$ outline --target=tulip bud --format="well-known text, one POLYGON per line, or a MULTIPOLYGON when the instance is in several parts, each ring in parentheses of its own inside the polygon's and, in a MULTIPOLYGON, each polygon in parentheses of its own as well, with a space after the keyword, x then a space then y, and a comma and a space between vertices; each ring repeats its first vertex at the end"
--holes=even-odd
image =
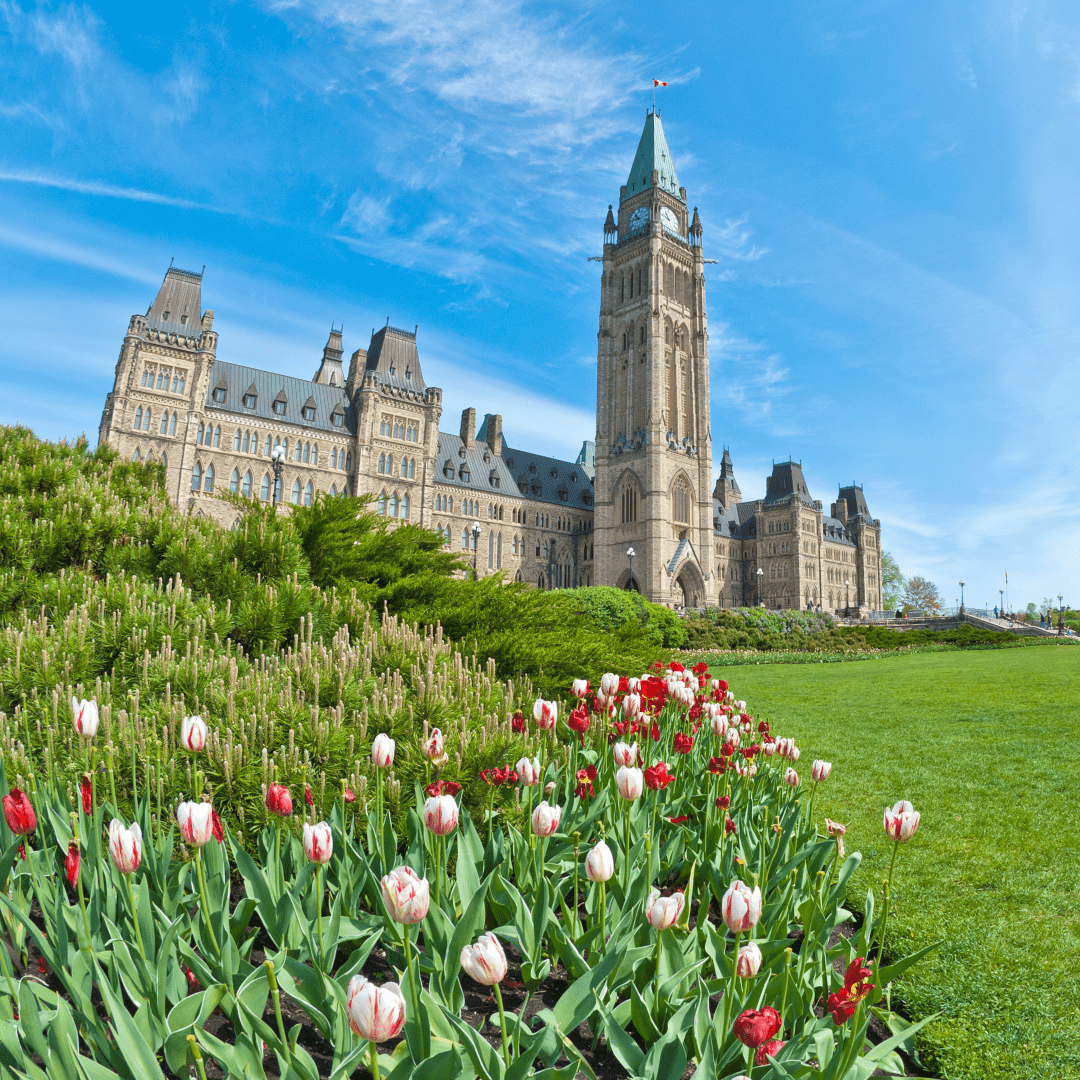
POLYGON ((797 787, 799 784, 799 777, 795 769, 788 767, 785 772, 784 779, 785 784, 790 787, 797 787))
POLYGON ((534 834, 540 837, 548 837, 557 831, 561 815, 561 806, 550 806, 545 799, 539 803, 533 812, 531 821, 534 834))
POLYGON ((444 738, 439 728, 434 728, 422 746, 422 751, 424 755, 433 765, 440 766, 450 760, 444 749, 444 738))
POLYGON ((423 920, 429 910, 429 883, 426 878, 420 878, 409 866, 400 866, 381 879, 381 891, 388 912, 393 920, 404 925, 413 925, 423 920))
POLYGON ((618 792, 621 797, 628 800, 636 800, 641 796, 643 788, 643 772, 638 768, 627 766, 621 766, 618 770, 616 776, 616 783, 618 792))
POLYGON ((901 800, 894 805, 891 810, 887 807, 884 812, 884 828, 889 839, 900 842, 906 842, 915 832, 920 822, 920 815, 909 801, 901 800))
POLYGON ((305 822, 303 829, 303 846, 307 859, 319 865, 323 865, 330 861, 333 851, 333 842, 331 829, 327 822, 321 822, 314 825, 305 822))
POLYGON ((73 839, 69 843, 64 863, 65 877, 72 889, 77 886, 81 862, 81 851, 78 841, 73 839))
POLYGON ((476 982, 490 986, 502 981, 507 972, 507 960, 501 944, 492 932, 481 935, 476 944, 463 947, 460 954, 460 966, 476 982))
POLYGON ((388 768, 393 764, 396 746, 395 740, 383 732, 374 737, 371 752, 371 761, 377 768, 388 768))
POLYGON ((95 736, 99 726, 99 713, 97 704, 95 700, 78 700, 72 696, 72 710, 74 725, 78 734, 84 738, 91 739, 95 736))
POLYGON ((199 847, 205 845, 212 836, 212 806, 208 803, 182 802, 178 807, 176 814, 181 836, 184 841, 199 847))
POLYGON ((593 882, 605 882, 613 876, 614 870, 613 854, 605 841, 599 841, 590 851, 586 857, 585 867, 587 877, 593 882))
POLYGON ((638 693, 632 692, 625 695, 622 702, 623 716, 629 718, 637 717, 641 711, 641 698, 638 693))
POLYGON ((406 1002, 399 985, 391 981, 377 986, 359 974, 349 981, 347 992, 346 1009, 350 1025, 356 1036, 374 1043, 382 1042, 395 1038, 404 1027, 406 1015, 406 1002))
POLYGON ((735 749, 739 748, 741 741, 741 737, 737 728, 729 728, 726 734, 726 741, 735 749))
POLYGON ((623 742, 616 742, 612 749, 614 763, 618 766, 636 766, 638 759, 638 747, 637 743, 631 744, 627 744, 623 742))
POLYGON ((556 702, 548 701, 539 698, 534 702, 533 713, 533 718, 538 727, 545 730, 553 728, 556 724, 558 711, 556 702))
POLYGON ((721 902, 721 916, 731 932, 742 932, 750 929, 758 923, 762 908, 762 897, 760 887, 755 887, 752 891, 741 881, 737 879, 732 881, 721 902))
POLYGON ((789 759, 793 762, 798 762, 801 752, 797 746, 793 745, 789 753, 789 759))
POLYGON ((455 798, 450 795, 441 795, 428 798, 424 803, 423 814, 425 825, 433 834, 441 836, 448 835, 457 826, 459 817, 459 809, 455 798))
POLYGON ((127 829, 119 819, 113 819, 110 823, 108 844, 110 855, 114 864, 120 872, 125 874, 134 872, 140 865, 143 845, 141 829, 138 823, 134 823, 127 829))
POLYGON ((628 692, 637 694, 640 690, 641 684, 641 679, 636 677, 632 677, 628 679, 628 692))
POLYGON ((588 680, 584 679, 574 679, 572 685, 571 691, 574 698, 582 699, 588 695, 590 687, 588 680))
POLYGON ((601 677, 600 688, 600 693, 606 697, 610 697, 618 692, 619 684, 620 680, 618 675, 613 673, 606 673, 601 677))
POLYGON ((739 949, 736 965, 737 976, 744 978, 749 978, 758 975, 762 961, 762 956, 759 948, 756 943, 750 942, 739 949))
POLYGON ((544 794, 549 796, 553 794, 555 790, 556 786, 555 781, 548 781, 544 787, 544 794))
POLYGON ((754 1064, 758 1066, 763 1066, 769 1064, 768 1059, 771 1055, 774 1059, 785 1044, 782 1040, 772 1039, 757 1048, 754 1055, 754 1064))
POLYGON ((682 891, 678 891, 667 897, 661 896, 659 889, 651 889, 646 905, 646 916, 649 923, 655 930, 661 931, 670 927, 676 923, 683 910, 685 903, 685 897, 682 891))
POLYGON ((540 780, 540 761, 536 758, 521 757, 515 765, 515 770, 519 775, 520 781, 523 786, 531 787, 537 785, 540 780))
POLYGON ((6 823, 13 833, 20 835, 27 835, 35 830, 37 822, 35 811, 27 795, 17 787, 11 789, 8 795, 4 796, 2 804, 6 823))
POLYGON ((815 759, 812 766, 812 780, 816 783, 821 783, 828 779, 831 772, 832 765, 831 762, 827 762, 819 759, 815 759))
POLYGON ((208 732, 207 725, 199 715, 186 717, 182 720, 180 741, 184 748, 192 752, 199 752, 204 748, 208 732))
POLYGON ((265 798, 265 804, 268 811, 273 814, 280 817, 287 817, 292 813, 293 805, 290 790, 283 785, 275 783, 268 786, 265 798))

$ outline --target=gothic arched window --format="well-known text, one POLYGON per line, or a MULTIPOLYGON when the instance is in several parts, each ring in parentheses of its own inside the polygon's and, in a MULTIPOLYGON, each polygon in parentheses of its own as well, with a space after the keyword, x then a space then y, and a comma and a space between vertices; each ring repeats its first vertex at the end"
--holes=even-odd
POLYGON ((408 519, 409 515, 409 498, 408 494, 402 495, 400 514, 401 519, 408 519))
POLYGON ((233 493, 238 493, 240 480, 239 473, 235 467, 232 471, 230 479, 230 491, 233 493))
POLYGON ((241 447, 241 442, 242 434, 240 429, 238 428, 235 433, 234 437, 233 450, 235 451, 239 451, 241 447))
POLYGON ((301 490, 300 479, 295 479, 292 491, 292 502, 294 505, 298 505, 300 500, 300 494, 301 490))
POLYGON ((252 489, 252 474, 249 469, 244 476, 242 491, 245 496, 250 497, 252 489))
POLYGON ((260 495, 261 500, 265 502, 270 500, 270 478, 269 474, 265 474, 262 481, 260 495))
POLYGON ((173 436, 176 434, 177 418, 177 413, 174 411, 171 416, 168 435, 173 436))
POLYGON ((136 410, 134 425, 133 424, 134 430, 141 430, 143 410, 141 406, 136 410))
POLYGON ((207 466, 204 482, 204 491, 209 492, 213 492, 215 473, 212 462, 211 464, 207 466))
POLYGON ((680 476, 674 487, 672 495, 672 502, 673 518, 676 523, 685 524, 690 524, 690 508, 691 500, 689 486, 684 476, 680 476))
POLYGON ((169 417, 169 413, 165 410, 162 414, 159 430, 159 435, 164 435, 167 433, 169 417))
POLYGON ((304 496, 304 505, 310 507, 312 503, 313 493, 313 486, 311 480, 305 485, 304 496))
POLYGON ((385 467, 386 457, 385 453, 381 453, 379 459, 378 463, 377 470, 379 474, 383 474, 385 471, 385 467))

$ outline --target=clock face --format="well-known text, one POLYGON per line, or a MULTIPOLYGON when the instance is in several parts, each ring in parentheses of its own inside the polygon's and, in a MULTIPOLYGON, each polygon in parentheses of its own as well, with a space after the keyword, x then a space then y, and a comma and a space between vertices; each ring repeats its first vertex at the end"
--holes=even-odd
POLYGON ((660 210, 660 218, 663 227, 668 230, 677 233, 679 232, 679 220, 673 211, 669 208, 665 206, 660 210))
POLYGON ((640 207, 635 210, 631 216, 629 225, 630 231, 637 231, 643 228, 648 224, 649 218, 649 211, 647 207, 640 207))

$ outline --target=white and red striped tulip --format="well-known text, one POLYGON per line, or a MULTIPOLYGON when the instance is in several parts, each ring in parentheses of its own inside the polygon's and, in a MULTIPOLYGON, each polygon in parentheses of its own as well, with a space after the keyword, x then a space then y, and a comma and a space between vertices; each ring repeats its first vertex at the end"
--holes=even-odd
POLYGON ((619 795, 625 800, 635 800, 641 797, 643 786, 643 774, 641 769, 630 766, 621 766, 616 773, 616 784, 619 795))
POLYGON ((492 932, 487 932, 480 937, 475 945, 467 945, 462 948, 460 955, 460 964, 463 970, 475 981, 483 985, 491 986, 501 982, 507 972, 507 960, 501 944, 492 932))
POLYGON ((888 838, 898 842, 907 842, 917 829, 920 821, 920 813, 916 811, 911 803, 905 800, 900 800, 890 809, 886 808, 884 812, 884 828, 888 838))
POLYGON ((721 902, 721 915, 726 926, 733 932, 742 932, 750 929, 758 923, 762 908, 762 897, 760 887, 757 886, 752 890, 739 879, 732 881, 721 902))
POLYGON ((371 751, 371 760, 376 767, 385 769, 390 767, 394 761, 396 746, 395 740, 385 733, 379 733, 374 738, 371 751))
POLYGON ((653 888, 646 903, 646 916, 649 923, 655 930, 661 931, 675 925, 685 906, 685 897, 682 891, 678 891, 667 897, 663 897, 658 889, 653 888))
POLYGON ((119 819, 114 819, 110 822, 108 846, 111 858, 117 869, 126 874, 137 870, 141 862, 143 846, 141 829, 138 823, 134 823, 129 827, 125 827, 119 819))
POLYGON ((319 865, 325 865, 333 855, 333 843, 331 827, 325 821, 312 825, 306 822, 303 827, 303 846, 307 859, 319 865))
POLYGON ((195 715, 183 718, 181 728, 180 741, 184 748, 191 752, 200 752, 204 748, 208 733, 207 725, 200 716, 195 715))
POLYGON ((561 816, 561 807, 557 804, 552 806, 545 800, 539 803, 532 813, 531 823, 534 834, 540 837, 548 837, 557 831, 561 816))
POLYGON ((410 867, 404 865, 394 869, 381 879, 381 891, 388 912, 393 920, 404 925, 414 925, 422 920, 427 914, 429 907, 429 883, 426 878, 420 878, 410 867))
POLYGON ((406 1016, 406 1002, 398 983, 388 982, 377 986, 360 975, 356 975, 349 982, 347 991, 346 1008, 350 1026, 356 1035, 375 1044, 395 1038, 404 1027, 406 1016))
POLYGON ((181 803, 178 807, 176 814, 181 836, 185 842, 200 847, 206 845, 213 833, 212 807, 210 803, 189 801, 181 803))
POLYGON ((73 720, 76 731, 82 738, 91 739, 96 735, 99 725, 100 718, 96 700, 78 699, 72 697, 72 708, 73 720))

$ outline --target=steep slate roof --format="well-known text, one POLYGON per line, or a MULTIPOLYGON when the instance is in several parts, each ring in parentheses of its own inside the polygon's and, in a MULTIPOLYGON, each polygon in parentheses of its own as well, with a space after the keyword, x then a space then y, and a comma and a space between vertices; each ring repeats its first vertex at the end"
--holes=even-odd
POLYGON ((167 271, 162 285, 146 316, 148 327, 168 333, 172 332, 188 336, 198 336, 201 332, 201 274, 170 267, 167 271))
POLYGON ((317 431, 338 435, 355 434, 356 427, 353 409, 343 388, 313 383, 308 380, 282 375, 224 361, 217 360, 214 365, 206 400, 206 408, 268 422, 286 422, 317 431), (254 409, 243 407, 242 398, 252 385, 256 389, 257 403, 254 409), (300 410, 310 399, 314 399, 316 414, 315 421, 306 421, 300 410), (283 393, 287 399, 285 415, 273 413, 271 403, 283 393), (335 427, 329 418, 339 405, 344 409, 345 418, 343 426, 335 427), (213 391, 224 383, 227 393, 225 402, 214 402, 213 391))
POLYGON ((595 480, 595 472, 594 459, 595 443, 591 440, 584 440, 574 464, 582 465, 591 480, 595 480))
POLYGON ((483 493, 493 498, 517 494, 517 488, 513 477, 500 456, 496 455, 486 442, 474 441, 471 449, 466 448, 460 435, 438 431, 438 449, 433 480, 438 484, 454 486, 465 490, 483 493), (446 477, 444 470, 448 460, 455 471, 453 477, 446 477), (469 476, 468 481, 461 478, 461 465, 466 466, 469 476))
POLYGON ((812 504, 813 500, 808 490, 802 471, 801 464, 793 461, 774 463, 772 474, 766 479, 766 494, 764 502, 766 506, 784 500, 789 496, 794 495, 806 505, 812 504))
POLYGON ((870 514, 864 496, 862 487, 855 485, 840 487, 838 501, 846 501, 849 518, 860 514, 870 519, 870 514))
POLYGON ((510 448, 504 440, 502 455, 505 465, 513 473, 514 490, 523 497, 568 508, 592 510, 594 496, 592 479, 584 465, 565 461, 510 448), (566 498, 561 497, 560 492, 565 492, 566 498), (525 484, 525 491, 521 490, 521 484, 525 484))
POLYGON ((830 543, 853 547, 856 546, 849 533, 845 524, 838 519, 830 516, 823 516, 822 520, 823 528, 823 539, 830 543))
POLYGON ((426 388, 421 371, 416 344, 416 334, 387 325, 373 334, 368 351, 365 370, 378 373, 380 383, 401 389, 422 393, 426 388))
POLYGON ((655 168, 659 173, 659 188, 679 198, 679 183, 658 112, 648 112, 642 134, 626 185, 626 196, 631 197, 651 186, 651 174, 655 168))

